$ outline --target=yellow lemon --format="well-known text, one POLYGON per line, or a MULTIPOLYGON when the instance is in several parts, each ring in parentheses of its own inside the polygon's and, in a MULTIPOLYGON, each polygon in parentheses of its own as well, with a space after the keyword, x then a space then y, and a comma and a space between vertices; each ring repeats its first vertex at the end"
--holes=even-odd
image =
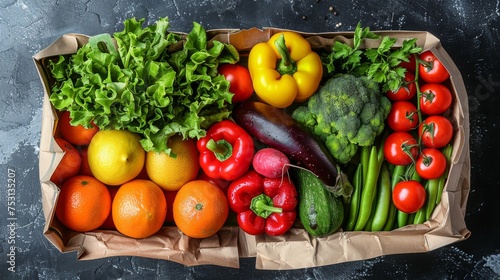
POLYGON ((145 152, 141 144, 139 135, 125 130, 99 130, 92 139, 88 148, 88 162, 91 172, 97 179, 105 184, 114 186, 123 184, 135 178, 141 171, 144 165, 145 159, 145 152))
POLYGON ((176 155, 172 157, 165 153, 160 153, 152 151, 147 152, 146 159, 146 170, 150 179, 166 191, 175 191, 180 189, 186 183, 196 179, 200 168, 199 161, 199 154, 194 140, 190 139, 185 139, 183 140, 181 136, 173 136, 169 138, 167 145, 172 151, 176 155))

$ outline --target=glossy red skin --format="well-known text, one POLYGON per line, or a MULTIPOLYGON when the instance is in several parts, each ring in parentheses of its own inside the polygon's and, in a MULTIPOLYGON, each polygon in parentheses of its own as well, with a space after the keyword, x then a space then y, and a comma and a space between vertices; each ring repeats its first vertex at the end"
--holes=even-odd
POLYGON ((428 62, 428 65, 423 63, 419 63, 419 74, 422 79, 423 80, 428 83, 441 83, 447 80, 450 76, 448 70, 444 66, 431 51, 425 51, 418 57, 423 61, 428 62))
POLYGON ((228 181, 235 180, 244 174, 248 170, 251 165, 254 152, 254 143, 252 137, 241 127, 231 120, 226 119, 212 125, 208 130, 205 137, 200 138, 197 142, 197 148, 200 154, 199 160, 200 166, 204 173, 209 177, 215 179, 222 179, 228 181), (208 147, 210 140, 219 141, 224 140, 232 147, 232 151, 228 158, 224 160, 219 160, 216 156, 218 153, 211 150, 208 147))
POLYGON ((445 86, 441 84, 430 83, 423 85, 420 89, 421 93, 420 102, 420 106, 422 114, 431 115, 438 115, 443 113, 447 111, 450 107, 452 103, 452 95, 450 90, 445 86))
POLYGON ((411 214, 416 212, 425 204, 426 194, 425 188, 418 181, 411 180, 407 181, 402 181, 396 184, 392 193, 392 199, 394 204, 397 209, 405 213, 411 214))
POLYGON ((387 98, 393 102, 398 101, 406 101, 411 99, 415 96, 416 92, 415 77, 411 72, 407 71, 405 74, 405 76, 404 80, 406 84, 402 85, 397 91, 387 91, 386 94, 387 98))
POLYGON ((282 235, 291 228, 295 221, 297 213, 296 208, 298 204, 298 194, 293 182, 285 178, 285 181, 280 178, 267 178, 259 174, 254 170, 250 170, 242 176, 231 183, 227 191, 228 204, 231 210, 235 212, 238 224, 242 230, 251 235, 264 234, 273 236, 282 235), (272 207, 281 208, 282 213, 273 212, 266 218, 258 216, 251 208, 253 198, 263 194, 272 199, 272 207))
POLYGON ((393 103, 390 111, 387 118, 387 121, 390 128, 395 131, 406 131, 404 132, 410 131, 414 129, 419 126, 417 107, 410 102, 406 101, 399 101, 393 103))
POLYGON ((453 127, 450 121, 446 118, 440 115, 434 115, 427 118, 420 124, 419 131, 419 136, 422 140, 422 144, 426 147, 431 148, 441 148, 447 145, 451 140, 453 136, 453 127), (433 129, 433 132, 429 131, 433 129))
POLYGON ((229 91, 234 94, 232 99, 232 103, 242 102, 250 98, 254 92, 251 77, 248 69, 242 65, 236 64, 222 64, 218 69, 219 73, 225 76, 226 80, 230 81, 230 87, 229 91))
POLYGON ((384 149, 384 156, 387 161, 392 164, 397 165, 405 165, 409 164, 415 160, 418 154, 418 149, 416 140, 412 135, 407 132, 393 132, 386 138, 383 149, 384 149), (408 145, 408 149, 411 156, 404 152, 403 147, 408 145))
POLYGON ((425 179, 436 179, 440 177, 444 172, 446 168, 447 163, 446 159, 441 151, 437 149, 431 148, 425 148, 420 154, 416 162, 415 169, 419 176, 425 179))

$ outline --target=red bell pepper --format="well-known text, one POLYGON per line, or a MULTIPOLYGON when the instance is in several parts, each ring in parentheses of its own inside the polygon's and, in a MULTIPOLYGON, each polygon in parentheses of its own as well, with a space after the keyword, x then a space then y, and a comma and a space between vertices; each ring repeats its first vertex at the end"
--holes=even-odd
POLYGON ((298 194, 294 185, 288 177, 280 178, 268 178, 264 177, 253 170, 249 171, 229 185, 227 195, 230 208, 237 214, 237 222, 241 229, 247 233, 253 235, 265 234, 273 236, 281 235, 288 231, 294 223, 297 215, 298 194))
POLYGON ((229 120, 223 120, 212 125, 208 130, 206 136, 197 141, 197 147, 200 153, 200 165, 204 173, 209 177, 215 179, 222 179, 231 181, 243 175, 249 168, 252 162, 254 151, 254 143, 252 138, 248 133, 235 123, 229 120))

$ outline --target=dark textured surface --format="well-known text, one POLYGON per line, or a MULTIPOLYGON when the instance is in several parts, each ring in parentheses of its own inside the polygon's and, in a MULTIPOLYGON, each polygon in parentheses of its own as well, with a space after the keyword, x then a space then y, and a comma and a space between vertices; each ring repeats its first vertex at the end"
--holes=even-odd
POLYGON ((499 150, 497 144, 500 139, 497 126, 500 122, 498 111, 500 86, 500 56, 497 51, 500 46, 500 0, 393 1, 332 1, 222 0, 184 1, 174 0, 137 2, 128 0, 108 1, 93 0, 79 1, 55 0, 0 0, 0 161, 0 279, 131 279, 140 277, 146 279, 216 279, 224 278, 307 279, 357 279, 361 278, 412 279, 500 279, 500 228, 498 215, 500 211, 498 165, 499 150), (240 270, 210 266, 186 267, 172 262, 132 257, 119 257, 90 261, 77 261, 74 253, 62 254, 42 236, 44 220, 40 198, 40 186, 38 182, 38 158, 43 91, 31 58, 36 53, 65 33, 82 33, 90 35, 121 30, 123 21, 132 16, 145 19, 149 24, 159 17, 168 16, 173 30, 187 32, 191 29, 193 20, 200 23, 207 29, 226 28, 274 27, 313 32, 353 30, 358 21, 374 30, 386 29, 425 30, 437 36, 462 73, 469 96, 471 133, 470 137, 472 166, 471 187, 465 223, 473 234, 468 240, 444 247, 428 253, 387 256, 369 260, 315 268, 287 271, 255 271, 255 258, 242 259, 240 270), (9 176, 15 176, 15 208, 16 226, 9 228, 8 200, 7 185, 9 176), (10 247, 15 240, 15 272, 9 271, 10 247))

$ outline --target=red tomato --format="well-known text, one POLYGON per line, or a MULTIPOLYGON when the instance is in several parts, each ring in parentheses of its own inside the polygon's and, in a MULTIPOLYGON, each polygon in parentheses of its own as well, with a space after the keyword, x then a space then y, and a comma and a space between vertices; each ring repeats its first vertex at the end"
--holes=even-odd
POLYGON ((417 108, 411 102, 405 101, 399 101, 393 103, 390 111, 387 118, 388 124, 391 129, 395 131, 409 131, 417 127, 419 123, 418 116, 417 108))
POLYGON ((420 77, 426 82, 431 83, 440 83, 446 81, 449 77, 449 73, 444 66, 431 51, 426 51, 420 55, 419 72, 420 77))
POLYGON ((426 197, 426 193, 425 189, 422 184, 417 181, 413 180, 407 181, 402 181, 396 184, 393 190, 392 195, 392 199, 394 204, 397 209, 401 211, 409 214, 417 212, 425 203, 426 197))
POLYGON ((396 91, 390 91, 390 90, 386 92, 386 96, 392 101, 404 101, 409 100, 415 96, 416 92, 415 77, 413 74, 408 71, 405 74, 404 82, 406 82, 396 91))
POLYGON ((451 107, 452 101, 452 95, 449 89, 445 86, 441 84, 430 83, 424 85, 420 88, 421 92, 420 103, 421 112, 428 115, 438 115, 443 113, 451 107))
POLYGON ((427 180, 439 178, 444 172, 446 168, 447 164, 446 158, 440 150, 432 148, 425 148, 421 153, 418 158, 416 162, 415 169, 419 176, 427 180))
POLYGON ((405 68, 409 71, 409 72, 414 73, 416 69, 416 54, 410 54, 409 58, 408 56, 409 62, 403 61, 398 65, 405 68))
POLYGON ((419 136, 422 140, 423 146, 431 148, 441 148, 448 144, 451 140, 453 135, 453 127, 450 121, 446 118, 440 115, 435 115, 427 118, 420 124, 419 131, 419 136))
POLYGON ((232 99, 232 103, 235 103, 244 101, 251 97, 253 93, 253 86, 249 71, 246 67, 236 64, 222 64, 218 69, 219 73, 225 76, 225 77, 230 83, 230 87, 229 91, 234 94, 232 99))
POLYGON ((409 164, 415 160, 418 154, 418 145, 416 139, 412 135, 407 132, 393 132, 386 138, 383 149, 384 149, 384 156, 387 161, 392 164, 397 165, 405 165, 409 164))

